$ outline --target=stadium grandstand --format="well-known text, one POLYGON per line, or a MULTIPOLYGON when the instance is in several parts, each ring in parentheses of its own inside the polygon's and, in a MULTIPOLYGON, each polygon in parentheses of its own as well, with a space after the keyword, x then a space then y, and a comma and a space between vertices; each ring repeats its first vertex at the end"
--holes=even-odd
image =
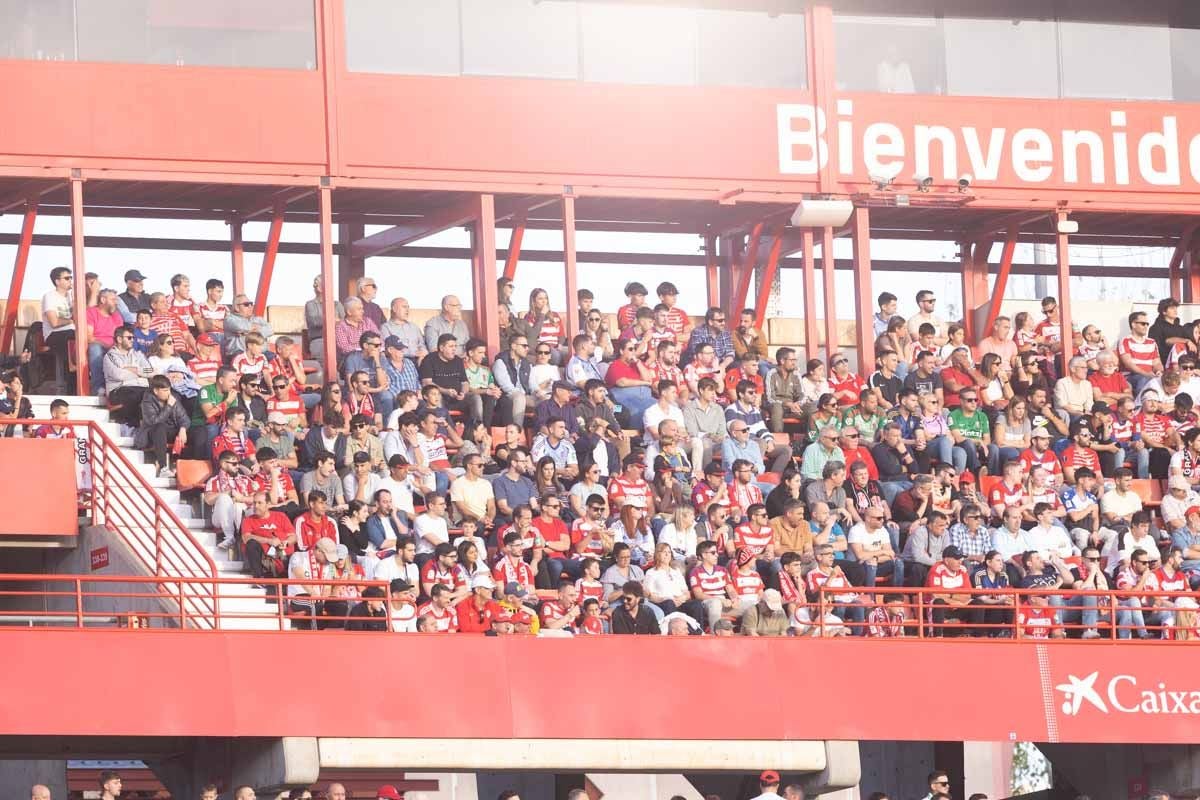
POLYGON ((0 3, 0 78, 10 90, 0 141, 0 244, 13 260, 0 326, 0 628, 16 693, 0 705, 0 787, 35 797, 345 800, 888 798, 1197 796, 1199 692, 1188 646, 1200 642, 1200 116, 1199 14, 1186 2, 997 2, 985 11, 960 0, 260 0, 9 1, 0 3), (622 244, 644 234, 686 238, 689 254, 632 252, 622 244), (184 237, 174 225, 227 224, 229 240, 184 237), (1095 301, 1085 282, 1127 290, 1095 301), (1022 784, 1033 761, 1054 779, 1022 784), (30 265, 52 248, 63 258, 45 270, 30 265), (1148 63, 1117 64, 1117 48, 1148 63), (1038 291, 1012 290, 1028 274, 1038 291))

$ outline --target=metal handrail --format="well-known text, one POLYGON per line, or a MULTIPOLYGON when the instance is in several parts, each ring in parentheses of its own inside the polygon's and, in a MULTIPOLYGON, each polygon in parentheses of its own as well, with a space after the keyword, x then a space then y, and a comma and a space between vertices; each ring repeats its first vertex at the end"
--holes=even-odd
MULTIPOLYGON (((1122 601, 1140 599, 1141 610, 1149 614, 1164 609, 1178 614, 1179 609, 1151 605, 1159 600, 1173 601, 1180 598, 1200 599, 1194 591, 1149 591, 1122 589, 1029 589, 1009 587, 996 589, 915 587, 836 587, 820 586, 814 604, 817 614, 811 623, 820 636, 836 635, 837 631, 868 634, 871 620, 855 621, 850 609, 861 608, 865 617, 869 609, 879 607, 899 608, 904 614, 903 621, 891 623, 900 626, 904 636, 921 639, 961 636, 984 641, 992 634, 1005 639, 1043 643, 1050 641, 1086 642, 1138 640, 1121 638, 1121 632, 1129 632, 1133 638, 1142 630, 1151 634, 1167 631, 1171 626, 1147 623, 1143 626, 1119 623, 1118 616, 1122 601), (1104 633, 1097 639, 1043 638, 1025 635, 1016 612, 1005 622, 949 620, 933 622, 933 610, 940 609, 952 616, 957 609, 972 612, 990 609, 1013 612, 1030 607, 1029 598, 1033 596, 1062 599, 1085 598, 1080 605, 1048 604, 1054 614, 1051 629, 1061 631, 1083 631, 1091 626, 1104 633), (1078 612, 1095 610, 1100 618, 1095 626, 1062 620, 1064 612, 1078 612), (979 596, 1002 597, 1008 601, 1006 605, 972 605, 969 600, 979 596), (937 606, 933 600, 948 597, 968 600, 968 604, 937 606), (825 616, 829 611, 843 620, 835 627, 826 625, 825 616), (855 595, 854 601, 838 600, 847 595, 855 595)), ((1200 643, 1200 638, 1184 640, 1151 638, 1144 640, 1157 643, 1200 643)), ((1200 614, 1199 610, 1191 627, 1200 631, 1200 614)))
MULTIPOLYGON (((130 553, 156 577, 179 579, 179 584, 162 584, 162 593, 181 597, 181 617, 185 624, 215 629, 220 627, 220 599, 214 582, 218 575, 215 561, 159 493, 96 421, 88 420, 21 419, 12 422, 31 430, 42 425, 71 426, 78 440, 81 429, 86 429, 88 446, 86 456, 93 475, 87 504, 92 524, 104 527, 122 538, 130 553), (204 579, 211 588, 206 590, 196 579, 204 579)), ((76 458, 84 458, 77 447, 76 458)))
MULTIPOLYGON (((343 623, 351 619, 349 602, 345 614, 330 614, 326 607, 321 614, 292 610, 288 588, 294 586, 344 588, 353 587, 358 597, 367 587, 378 587, 386 593, 389 583, 381 581, 310 579, 224 578, 209 579, 153 576, 12 574, 0 577, 0 630, 15 623, 28 628, 36 622, 45 627, 83 629, 152 627, 157 629, 196 632, 214 632, 220 628, 195 625, 187 610, 190 598, 189 587, 198 587, 217 596, 217 587, 245 587, 245 593, 225 592, 225 599, 253 599, 262 604, 261 611, 225 611, 225 621, 240 619, 270 620, 278 631, 288 630, 296 623, 343 623), (255 591, 261 587, 279 599, 275 604, 263 603, 263 595, 255 591), (113 612, 113 599, 127 600, 131 607, 123 611, 113 612), (135 607, 139 600, 153 607, 167 601, 167 607, 153 610, 135 607), (95 610, 88 609, 89 601, 102 601, 95 610), (120 585, 122 589, 109 589, 106 585, 120 585), (28 601, 29 607, 22 607, 22 600, 28 601)), ((318 597, 320 601, 358 598, 318 597)))

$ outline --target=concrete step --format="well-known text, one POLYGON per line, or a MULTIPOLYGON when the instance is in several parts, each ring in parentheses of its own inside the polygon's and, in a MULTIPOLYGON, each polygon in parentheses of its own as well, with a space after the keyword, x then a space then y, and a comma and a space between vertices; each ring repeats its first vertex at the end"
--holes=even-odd
POLYGON ((107 409, 107 403, 96 396, 92 395, 85 396, 65 395, 50 395, 35 394, 31 395, 25 395, 33 406, 43 405, 48 407, 53 400, 61 398, 67 400, 74 407, 99 407, 107 409))
MULTIPOLYGON (((72 400, 68 400, 70 407, 69 418, 77 420, 89 420, 99 422, 108 422, 110 418, 109 410, 105 407, 77 406, 72 400)), ((40 404, 31 401, 31 406, 34 417, 40 419, 50 418, 50 403, 40 404)))

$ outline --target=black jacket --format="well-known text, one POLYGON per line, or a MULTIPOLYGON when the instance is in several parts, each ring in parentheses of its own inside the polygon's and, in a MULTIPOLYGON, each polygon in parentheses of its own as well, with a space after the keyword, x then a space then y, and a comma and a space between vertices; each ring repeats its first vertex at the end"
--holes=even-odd
POLYGON ((377 614, 371 612, 368 602, 364 601, 359 603, 350 610, 349 615, 350 619, 346 622, 346 630, 353 631, 375 631, 386 632, 388 619, 386 608, 377 614))
POLYGON ((613 634, 634 634, 661 635, 661 629, 654 614, 648 609, 643 601, 639 606, 636 617, 632 617, 622 604, 613 612, 611 626, 613 634))

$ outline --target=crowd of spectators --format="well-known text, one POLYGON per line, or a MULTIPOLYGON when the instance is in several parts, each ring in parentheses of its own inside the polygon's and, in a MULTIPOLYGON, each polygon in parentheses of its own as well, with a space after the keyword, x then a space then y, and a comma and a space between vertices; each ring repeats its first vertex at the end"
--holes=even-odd
MULTIPOLYGON (((1041 300, 1042 315, 999 316, 978 344, 965 342, 963 327, 939 318, 932 291, 916 293, 917 312, 902 319, 894 294, 880 294, 873 369, 854 372, 845 354, 801 364, 791 346, 771 351, 752 309, 732 319, 718 306, 693 322, 670 282, 656 286, 657 305, 641 283, 629 283, 613 329, 587 289, 579 291, 579 334, 568 340, 565 321, 537 288, 520 311, 507 278, 498 285, 501 353, 491 354, 452 295, 422 328, 411 321, 408 301, 394 297, 384 312, 369 277, 335 307, 336 329, 323 332, 320 281, 305 309, 308 342, 275 335, 244 294, 225 307, 221 281, 207 280, 204 302, 193 301, 187 276, 172 277, 169 292, 146 294, 143 275, 131 269, 122 293, 88 285, 89 368, 108 404, 167 477, 179 456, 211 460, 214 472, 202 494, 223 549, 239 552, 252 576, 291 578, 289 606, 319 625, 413 630, 572 633, 696 633, 760 635, 903 635, 915 620, 903 590, 927 586, 927 617, 939 634, 1095 638, 1115 623, 1118 636, 1194 638, 1194 589, 1200 582, 1200 437, 1196 414, 1198 326, 1182 323, 1175 299, 1161 301, 1156 321, 1137 311, 1112 349, 1096 324, 1062 335, 1055 298, 1041 300), (327 334, 336 338, 337 375, 314 383, 303 355, 327 334), (390 590, 366 597, 353 584, 361 579, 389 581, 390 590), (1086 592, 1122 590, 1117 607, 1086 592), (347 581, 341 590, 302 582, 314 579, 347 581), (1166 484, 1161 506, 1146 487, 1166 484)), ((0 415, 21 416, 22 380, 10 371, 0 415)), ((47 295, 45 325, 58 332, 70 314, 47 295)), ((69 299, 69 274, 54 270, 52 295, 69 299)))

